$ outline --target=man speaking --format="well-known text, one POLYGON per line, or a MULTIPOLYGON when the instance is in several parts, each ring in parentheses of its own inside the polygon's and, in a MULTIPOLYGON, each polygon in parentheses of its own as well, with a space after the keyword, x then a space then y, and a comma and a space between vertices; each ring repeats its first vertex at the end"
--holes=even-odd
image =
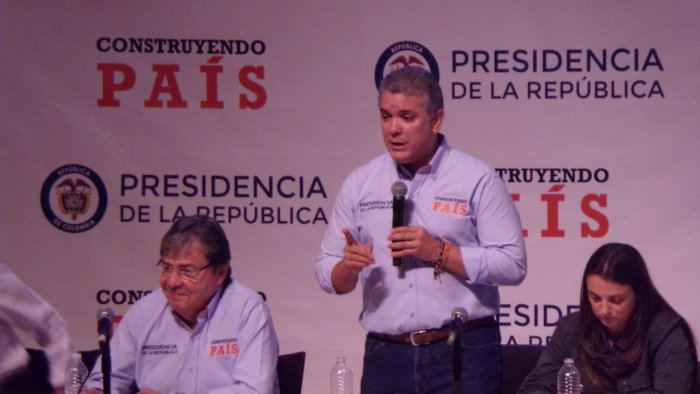
MULTIPOLYGON (((232 279, 229 264, 231 257, 228 241, 220 225, 214 219, 202 216, 190 216, 178 219, 162 239, 158 264, 161 270, 160 289, 142 298, 128 310, 116 331, 111 344, 112 354, 111 389, 116 392, 128 392, 137 387, 141 393, 278 393, 276 367, 279 348, 269 310, 260 295, 232 279)), ((103 387, 99 359, 85 386, 93 393, 103 387)))
POLYGON ((461 337, 461 379, 467 392, 500 393, 500 331, 495 319, 499 305, 498 285, 518 285, 526 276, 526 259, 520 219, 504 183, 490 167, 476 158, 451 148, 440 132, 444 117, 443 100, 440 86, 430 73, 418 68, 405 67, 388 74, 379 87, 380 126, 387 152, 353 171, 341 186, 315 268, 317 281, 325 292, 342 294, 353 290, 359 280, 363 288, 363 308, 359 321, 367 331, 361 389, 363 393, 447 392, 453 384, 452 353, 446 343, 449 336, 453 311, 463 307, 467 315, 459 330, 461 337), (405 225, 392 227, 391 188, 398 180, 406 184, 404 207, 405 225), (395 267, 393 258, 402 259, 395 267))

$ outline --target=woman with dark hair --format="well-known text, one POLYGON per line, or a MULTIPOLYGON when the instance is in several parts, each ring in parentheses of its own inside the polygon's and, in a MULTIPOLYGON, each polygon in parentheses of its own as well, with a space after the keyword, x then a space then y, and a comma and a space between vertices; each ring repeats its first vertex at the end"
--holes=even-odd
POLYGON ((525 393, 556 392, 556 381, 557 373, 565 358, 573 358, 581 374, 585 393, 627 392, 690 393, 694 386, 697 364, 697 357, 693 335, 687 323, 664 299, 654 286, 642 257, 638 251, 630 245, 611 243, 602 246, 593 253, 586 266, 582 281, 580 299, 580 312, 563 317, 559 322, 551 339, 535 367, 524 381, 518 392, 525 393))

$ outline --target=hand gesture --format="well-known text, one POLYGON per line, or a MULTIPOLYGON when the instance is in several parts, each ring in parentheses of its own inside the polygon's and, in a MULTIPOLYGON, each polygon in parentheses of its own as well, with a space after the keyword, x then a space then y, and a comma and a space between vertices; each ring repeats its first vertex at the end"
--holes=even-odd
POLYGON ((337 293, 346 293, 354 289, 358 281, 360 272, 369 265, 374 264, 373 248, 372 244, 360 244, 352 235, 348 229, 342 230, 346 240, 346 245, 343 251, 343 260, 336 264, 331 275, 332 283, 337 293))

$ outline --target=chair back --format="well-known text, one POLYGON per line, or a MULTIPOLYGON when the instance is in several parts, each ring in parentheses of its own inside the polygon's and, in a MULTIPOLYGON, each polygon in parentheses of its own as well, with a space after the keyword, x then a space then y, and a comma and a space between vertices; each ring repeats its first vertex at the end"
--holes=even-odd
POLYGON ((529 373, 535 367, 544 347, 540 345, 501 345, 501 349, 502 369, 501 373, 502 383, 502 393, 510 394, 515 393, 529 373))
POLYGON ((277 370, 280 389, 280 394, 301 394, 302 388, 304 370, 306 353, 302 351, 298 352, 280 355, 279 354, 277 365, 277 370))

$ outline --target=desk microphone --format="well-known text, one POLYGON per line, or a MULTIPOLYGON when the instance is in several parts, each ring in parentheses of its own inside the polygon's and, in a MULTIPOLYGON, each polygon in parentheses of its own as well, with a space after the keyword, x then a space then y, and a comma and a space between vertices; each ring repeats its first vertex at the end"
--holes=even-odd
POLYGON ((98 322, 98 335, 101 358, 101 369, 103 376, 103 393, 111 393, 111 360, 109 342, 112 320, 114 316, 114 313, 112 309, 108 307, 103 307, 98 310, 97 316, 98 322))
POLYGON ((111 327, 114 314, 113 310, 108 307, 103 307, 98 310, 97 316, 98 322, 98 338, 100 345, 102 345, 107 342, 110 336, 111 327))
POLYGON ((460 307, 455 307, 452 311, 448 337, 447 342, 450 347, 454 342, 461 331, 463 325, 468 319, 467 312, 464 308, 460 307))
MULTIPOLYGON (((405 196, 407 192, 407 187, 405 183, 401 181, 396 181, 391 185, 391 190, 393 197, 393 202, 392 206, 393 212, 392 224, 392 228, 400 227, 404 225, 404 208, 405 196)), ((401 257, 393 257, 393 266, 401 266, 401 257)))

